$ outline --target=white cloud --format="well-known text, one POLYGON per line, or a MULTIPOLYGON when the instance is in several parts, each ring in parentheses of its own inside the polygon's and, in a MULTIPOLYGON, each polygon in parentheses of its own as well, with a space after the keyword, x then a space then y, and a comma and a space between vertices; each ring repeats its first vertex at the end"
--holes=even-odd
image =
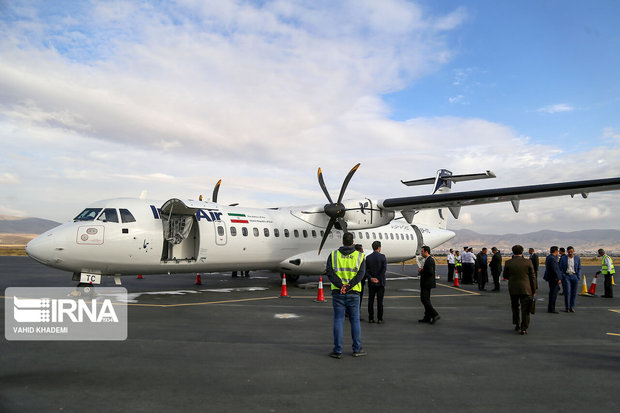
POLYGON ((18 177, 11 173, 0 173, 0 185, 14 185, 19 184, 19 180, 18 177))
POLYGON ((561 103, 563 104, 556 104, 543 107, 537 109, 538 112, 542 112, 552 114, 563 112, 570 112, 576 110, 571 106, 567 104, 561 103))

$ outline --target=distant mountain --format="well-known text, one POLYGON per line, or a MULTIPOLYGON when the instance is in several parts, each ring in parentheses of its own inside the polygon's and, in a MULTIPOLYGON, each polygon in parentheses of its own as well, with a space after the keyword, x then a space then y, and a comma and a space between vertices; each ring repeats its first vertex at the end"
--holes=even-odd
POLYGON ((60 223, 46 219, 34 218, 24 218, 0 215, 0 233, 5 234, 40 234, 61 224, 60 223))
POLYGON ((507 254, 513 245, 519 244, 526 248, 532 247, 539 251, 547 252, 550 246, 555 245, 562 247, 573 246, 578 253, 593 253, 602 248, 609 252, 620 252, 620 230, 586 230, 567 232, 548 230, 543 230, 525 234, 506 234, 500 235, 482 234, 466 229, 452 230, 458 235, 447 243, 441 246, 439 250, 454 248, 462 249, 463 246, 470 246, 477 250, 485 246, 490 249, 493 245, 507 254))

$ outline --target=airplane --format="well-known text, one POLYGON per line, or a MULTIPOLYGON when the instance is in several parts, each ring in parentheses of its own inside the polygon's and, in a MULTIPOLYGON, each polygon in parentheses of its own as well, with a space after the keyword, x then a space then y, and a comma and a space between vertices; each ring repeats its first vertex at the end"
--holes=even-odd
POLYGON ((371 251, 372 241, 379 240, 388 263, 396 263, 420 256, 421 246, 426 245, 433 249, 453 238, 455 233, 447 229, 446 220, 447 210, 457 220, 461 207, 510 201, 514 210, 518 213, 521 200, 567 195, 587 197, 590 192, 620 190, 620 177, 602 179, 458 192, 451 192, 452 183, 496 177, 491 171, 477 174, 457 175, 446 169, 438 170, 435 177, 401 182, 408 186, 433 185, 432 194, 374 200, 369 198, 342 200, 346 189, 360 163, 348 172, 335 203, 328 192, 320 167, 317 174, 320 187, 328 200, 328 204, 266 208, 249 208, 218 203, 217 196, 221 181, 215 187, 211 201, 172 198, 163 202, 144 199, 121 198, 98 201, 88 206, 71 221, 45 232, 28 243, 25 249, 28 255, 44 265, 71 272, 78 286, 100 284, 103 276, 112 276, 117 285, 121 285, 121 276, 141 274, 202 273, 250 270, 267 270, 286 274, 288 279, 295 281, 302 275, 318 275, 324 273, 327 255, 321 251, 337 249, 346 230, 354 234, 355 244, 361 244, 366 251, 371 251))

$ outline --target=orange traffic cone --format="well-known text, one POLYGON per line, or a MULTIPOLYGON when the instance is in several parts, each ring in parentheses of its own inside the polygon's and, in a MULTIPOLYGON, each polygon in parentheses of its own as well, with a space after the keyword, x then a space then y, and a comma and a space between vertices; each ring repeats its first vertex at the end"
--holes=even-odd
POLYGON ((201 275, 198 273, 196 273, 196 278, 195 285, 202 285, 201 279, 201 275))
POLYGON ((318 287, 318 293, 315 302, 325 302, 323 285, 322 278, 322 276, 320 276, 318 287))
POLYGON ((285 273, 282 273, 282 282, 281 293, 280 297, 286 297, 288 298, 286 283, 286 277, 285 273))
POLYGON ((598 272, 594 277, 591 285, 589 291, 588 289, 588 294, 593 295, 595 295, 597 280, 597 278, 598 272))
POLYGON ((579 295, 582 296, 589 296, 588 291, 586 276, 584 275, 583 274, 583 279, 581 291, 579 295))
POLYGON ((138 279, 143 279, 143 276, 142 275, 138 275, 137 278, 138 279))
POLYGON ((460 288, 459 278, 459 274, 458 271, 455 271, 454 275, 453 284, 454 287, 458 287, 460 288))

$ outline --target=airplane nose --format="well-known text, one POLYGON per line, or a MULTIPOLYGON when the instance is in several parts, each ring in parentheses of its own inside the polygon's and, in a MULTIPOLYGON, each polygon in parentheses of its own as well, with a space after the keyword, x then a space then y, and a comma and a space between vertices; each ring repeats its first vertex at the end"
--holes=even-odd
POLYGON ((54 253, 55 253, 54 242, 55 238, 53 232, 47 232, 41 235, 28 242, 25 248, 27 254, 32 258, 44 264, 49 264, 52 262, 54 253))

